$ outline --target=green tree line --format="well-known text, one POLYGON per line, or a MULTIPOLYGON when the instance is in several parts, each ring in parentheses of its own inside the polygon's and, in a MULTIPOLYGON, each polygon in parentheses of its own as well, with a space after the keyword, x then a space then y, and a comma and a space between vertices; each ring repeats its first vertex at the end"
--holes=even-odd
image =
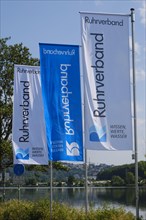
MULTIPOLYGON (((115 183, 116 182, 121 183, 118 185, 130 184, 134 183, 135 179, 135 164, 126 164, 124 165, 111 167, 99 172, 97 175, 97 180, 110 180, 115 183)), ((146 161, 140 161, 138 164, 138 169, 139 179, 139 183, 142 180, 146 180, 146 161)))

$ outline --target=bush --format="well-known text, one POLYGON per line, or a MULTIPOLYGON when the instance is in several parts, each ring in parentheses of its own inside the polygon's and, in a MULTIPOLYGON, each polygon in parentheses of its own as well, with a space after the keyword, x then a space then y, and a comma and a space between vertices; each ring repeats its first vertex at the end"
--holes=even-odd
MULTIPOLYGON (((51 219, 54 220, 118 220, 135 220, 135 219, 134 215, 130 212, 126 212, 123 208, 115 208, 109 207, 103 206, 105 207, 96 210, 92 209, 91 208, 87 214, 87 216, 83 209, 78 209, 72 208, 64 204, 56 203, 58 202, 53 202, 52 206, 52 210, 51 219)), ((0 210, 0 220, 50 220, 50 204, 49 200, 42 200, 34 202, 23 201, 11 200, 11 201, 3 203, 1 203, 0 210)))
POLYGON ((26 202, 22 201, 20 202, 17 200, 12 200, 10 201, 5 203, 1 203, 0 210, 0 220, 24 220, 28 219, 26 220, 31 220, 31 213, 33 205, 31 202, 26 202))
POLYGON ((124 209, 122 208, 117 208, 106 207, 99 209, 95 211, 95 218, 93 219, 100 220, 135 220, 135 219, 134 215, 130 212, 126 213, 124 209))

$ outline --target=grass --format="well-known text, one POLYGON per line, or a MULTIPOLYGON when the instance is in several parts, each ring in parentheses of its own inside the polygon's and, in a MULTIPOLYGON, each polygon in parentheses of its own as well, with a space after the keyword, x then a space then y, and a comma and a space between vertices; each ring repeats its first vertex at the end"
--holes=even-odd
POLYGON ((49 200, 42 200, 34 202, 26 201, 10 200, 10 201, 3 203, 0 204, 0 220, 135 220, 135 219, 134 215, 130 212, 126 212, 123 208, 114 208, 107 206, 105 206, 96 210, 95 210, 91 208, 90 209, 86 215, 85 211, 82 209, 78 209, 70 207, 64 204, 56 203, 58 202, 53 202, 52 207, 52 214, 50 214, 50 204, 49 200))

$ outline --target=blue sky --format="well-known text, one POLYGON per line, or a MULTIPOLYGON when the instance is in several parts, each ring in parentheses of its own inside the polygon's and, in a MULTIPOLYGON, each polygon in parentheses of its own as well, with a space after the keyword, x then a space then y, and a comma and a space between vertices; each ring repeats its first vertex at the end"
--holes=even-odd
MULTIPOLYGON (((43 1, 20 0, 15 1, 11 0, 0 0, 0 36, 2 38, 11 36, 11 40, 9 40, 9 44, 21 43, 22 42, 24 46, 28 47, 33 57, 39 58, 39 49, 38 42, 45 43, 72 44, 81 45, 80 11, 95 12, 130 14, 130 8, 134 8, 136 17, 135 24, 135 48, 136 82, 136 93, 137 121, 138 152, 138 160, 146 160, 144 156, 146 153, 146 120, 145 122, 146 112, 145 105, 146 95, 145 80, 146 68, 145 64, 146 58, 146 36, 145 32, 146 20, 146 1, 140 0, 135 1, 131 0, 113 1, 109 0, 107 1, 103 0, 91 1, 72 1, 68 0, 64 1, 51 1, 47 0, 43 1)), ((121 164, 134 162, 131 158, 132 152, 112 152, 88 151, 88 161, 96 163, 121 164)), ((129 40, 131 43, 131 36, 129 36, 129 40)))

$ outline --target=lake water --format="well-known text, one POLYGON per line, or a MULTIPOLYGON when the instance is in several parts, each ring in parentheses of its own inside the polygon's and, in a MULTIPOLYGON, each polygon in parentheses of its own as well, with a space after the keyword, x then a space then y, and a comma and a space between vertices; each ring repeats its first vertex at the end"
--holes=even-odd
MULTIPOLYGON (((89 187, 88 190, 88 197, 89 207, 96 208, 94 209, 101 207, 105 205, 108 205, 112 207, 122 207, 126 209, 128 211, 132 211, 135 215, 135 189, 133 188, 117 188, 111 187, 107 188, 103 187, 89 187)), ((50 199, 50 188, 48 187, 21 187, 19 192, 18 187, 6 187, 5 190, 5 200, 14 199, 30 200, 33 201, 42 199, 46 198, 50 199)), ((85 189, 81 187, 73 188, 69 188, 63 187, 59 188, 54 186, 52 192, 53 196, 53 200, 58 202, 65 203, 74 207, 83 208, 85 207, 85 189)), ((146 220, 146 188, 140 188, 139 191, 139 216, 143 216, 143 219, 146 220)), ((3 189, 1 186, 0 191, 0 195, 3 196, 3 189)))

